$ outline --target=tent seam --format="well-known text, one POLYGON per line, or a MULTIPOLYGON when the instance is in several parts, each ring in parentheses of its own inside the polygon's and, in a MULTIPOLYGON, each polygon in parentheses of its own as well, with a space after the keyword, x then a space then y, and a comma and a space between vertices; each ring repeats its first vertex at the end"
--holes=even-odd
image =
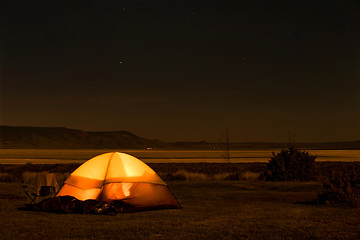
POLYGON ((116 181, 118 182, 104 182, 103 185, 113 183, 144 183, 158 185, 165 186, 169 186, 166 184, 164 185, 164 184, 149 182, 129 182, 123 181, 125 182, 116 181))
POLYGON ((114 151, 110 157, 106 170, 103 183, 102 184, 102 188, 101 186, 102 191, 100 193, 98 197, 100 198, 98 199, 102 199, 103 192, 104 190, 103 188, 106 183, 107 174, 109 169, 110 164, 113 157, 116 152, 115 153, 114 151))
POLYGON ((107 175, 111 161, 113 157, 116 152, 112 153, 112 154, 109 160, 108 165, 106 170, 104 179, 103 184, 105 184, 107 176, 107 175))
POLYGON ((102 189, 102 187, 86 188, 88 189, 84 188, 82 188, 78 186, 72 184, 66 183, 65 184, 81 189, 83 190, 96 189, 94 188, 98 189, 102 189))

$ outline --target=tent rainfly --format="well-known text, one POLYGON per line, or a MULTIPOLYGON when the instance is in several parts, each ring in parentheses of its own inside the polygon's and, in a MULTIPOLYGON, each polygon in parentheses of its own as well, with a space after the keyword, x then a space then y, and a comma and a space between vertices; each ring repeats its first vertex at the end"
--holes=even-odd
POLYGON ((164 181, 150 167, 140 160, 128 154, 116 152, 102 154, 87 161, 79 167, 70 175, 57 195, 58 196, 72 196, 83 201, 90 199, 107 202, 111 202, 115 200, 120 200, 135 207, 140 209, 155 208, 181 208, 179 203, 171 192, 164 181))

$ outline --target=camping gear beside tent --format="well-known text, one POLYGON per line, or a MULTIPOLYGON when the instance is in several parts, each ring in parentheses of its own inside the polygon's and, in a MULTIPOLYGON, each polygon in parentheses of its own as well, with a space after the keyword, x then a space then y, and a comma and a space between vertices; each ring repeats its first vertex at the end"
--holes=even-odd
POLYGON ((24 185, 23 187, 25 195, 31 200, 31 204, 36 204, 37 201, 36 200, 40 197, 44 200, 55 196, 56 192, 55 191, 55 187, 51 186, 41 186, 40 190, 38 192, 30 191, 27 185, 24 185))
POLYGON ((132 206, 123 202, 120 200, 116 200, 110 203, 94 200, 89 199, 84 201, 79 200, 71 196, 59 196, 47 199, 46 199, 36 204, 27 204, 23 207, 17 209, 22 210, 26 210, 39 211, 61 213, 68 213, 89 214, 114 215, 118 213, 133 212, 140 210, 132 206))
POLYGON ((64 185, 56 196, 72 196, 81 201, 92 200, 96 200, 102 202, 112 203, 119 200, 125 204, 129 205, 138 210, 168 208, 181 208, 181 206, 169 189, 166 184, 150 167, 140 160, 128 154, 116 152, 107 153, 94 157, 83 164, 72 173, 65 182, 64 185))
POLYGON ((33 173, 29 172, 25 172, 23 175, 23 179, 25 184, 27 184, 23 186, 24 191, 26 195, 31 201, 32 205, 36 203, 38 198, 41 197, 43 200, 55 196, 55 195, 59 189, 59 186, 54 173, 43 172, 33 173))
POLYGON ((58 192, 59 188, 59 186, 54 173, 44 172, 35 172, 37 173, 31 172, 25 172, 24 174, 23 172, 23 177, 24 185, 25 183, 29 189, 30 187, 32 191, 38 194, 39 194, 40 191, 42 186, 50 186, 54 188, 54 192, 58 192))

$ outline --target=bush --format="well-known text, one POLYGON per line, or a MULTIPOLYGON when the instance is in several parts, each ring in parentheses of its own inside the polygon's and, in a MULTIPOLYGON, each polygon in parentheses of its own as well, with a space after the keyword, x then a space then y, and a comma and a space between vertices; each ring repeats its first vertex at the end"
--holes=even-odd
POLYGON ((323 203, 328 200, 331 203, 336 203, 344 205, 346 207, 354 208, 359 206, 360 202, 360 169, 352 168, 343 168, 334 170, 332 174, 328 177, 324 178, 321 180, 326 191, 325 193, 319 195, 319 203, 323 203))
POLYGON ((14 177, 11 175, 7 173, 0 173, 0 182, 12 182, 14 181, 14 177))
POLYGON ((287 149, 284 149, 280 152, 276 154, 273 151, 273 157, 268 161, 267 168, 264 173, 265 180, 276 181, 309 181, 314 179, 314 169, 316 156, 309 155, 309 153, 292 146, 287 149))
POLYGON ((260 173, 248 171, 244 172, 242 175, 242 179, 243 179, 247 181, 255 181, 259 179, 260 175, 260 173))

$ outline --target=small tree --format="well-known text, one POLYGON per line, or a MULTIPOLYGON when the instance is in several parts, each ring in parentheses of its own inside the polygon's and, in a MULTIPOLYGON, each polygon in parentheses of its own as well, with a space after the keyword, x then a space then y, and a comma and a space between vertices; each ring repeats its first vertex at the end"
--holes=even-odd
POLYGON ((300 150, 293 145, 292 145, 287 148, 289 149, 284 149, 280 152, 276 154, 273 151, 273 155, 269 161, 267 165, 267 169, 264 174, 266 180, 275 181, 308 181, 313 180, 314 165, 316 157, 311 155, 307 152, 300 150))

